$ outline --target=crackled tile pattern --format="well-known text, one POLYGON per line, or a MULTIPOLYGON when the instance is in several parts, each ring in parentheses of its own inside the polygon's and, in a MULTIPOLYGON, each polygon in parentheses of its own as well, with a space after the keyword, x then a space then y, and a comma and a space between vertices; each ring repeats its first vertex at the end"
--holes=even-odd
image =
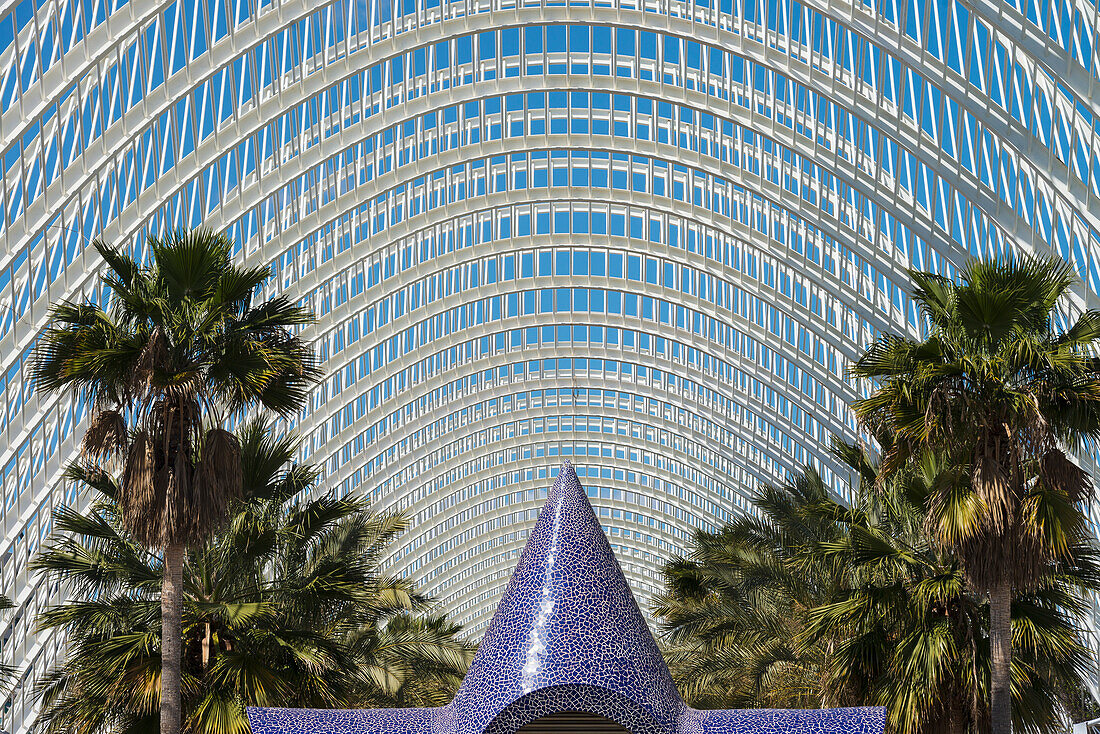
POLYGON ((253 734, 428 734, 449 730, 436 728, 433 723, 445 709, 378 709, 332 710, 274 708, 251 708, 248 714, 253 734))
POLYGON ((665 731, 671 728, 684 705, 676 692, 672 678, 638 608, 606 538, 571 465, 563 465, 473 663, 453 704, 466 715, 466 731, 481 731, 508 704, 537 689, 566 685, 587 685, 607 689, 639 704, 665 731))
POLYGON ((678 720, 677 734, 882 734, 885 724, 885 709, 877 707, 859 708, 786 710, 755 709, 751 710, 710 710, 706 711, 686 708, 678 720))
POLYGON ((570 684, 539 689, 528 694, 506 707, 494 718, 484 730, 484 734, 513 734, 525 725, 550 714, 566 711, 580 711, 604 717, 613 721, 634 734, 661 734, 668 729, 660 726, 648 712, 634 701, 601 687, 585 685, 570 684))
POLYGON ((468 674, 453 702, 443 708, 337 711, 281 709, 249 709, 253 734, 512 734, 527 723, 559 711, 580 711, 605 716, 636 734, 881 734, 885 722, 883 709, 697 711, 684 705, 571 464, 563 465, 468 674))

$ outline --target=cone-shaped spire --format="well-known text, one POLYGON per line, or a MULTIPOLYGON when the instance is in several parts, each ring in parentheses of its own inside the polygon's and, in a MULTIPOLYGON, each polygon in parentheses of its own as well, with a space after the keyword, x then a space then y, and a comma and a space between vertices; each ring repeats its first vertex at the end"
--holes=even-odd
POLYGON ((596 686, 622 695, 644 709, 661 728, 671 728, 683 706, 669 672, 571 464, 563 463, 517 566, 454 703, 454 709, 474 713, 478 731, 508 704, 535 690, 562 685, 596 686))
POLYGON ((526 723, 555 712, 583 712, 611 719, 633 734, 883 734, 886 709, 874 708, 792 711, 764 710, 699 711, 685 707, 573 469, 568 462, 563 465, 465 680, 452 704, 434 709, 375 709, 358 711, 248 708, 253 734, 515 734, 526 723))

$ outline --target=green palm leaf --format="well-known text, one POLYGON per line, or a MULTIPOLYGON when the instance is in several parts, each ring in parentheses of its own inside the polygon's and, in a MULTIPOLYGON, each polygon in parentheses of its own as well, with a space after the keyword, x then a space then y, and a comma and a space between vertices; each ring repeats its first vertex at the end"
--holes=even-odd
MULTIPOLYGON (((441 705, 453 695, 472 657, 473 647, 462 639, 461 630, 444 619, 423 614, 431 602, 405 581, 380 574, 377 567, 389 543, 408 526, 404 517, 388 513, 373 513, 360 499, 297 500, 310 492, 317 473, 314 467, 291 465, 298 443, 291 437, 276 437, 266 421, 243 424, 238 434, 246 495, 231 505, 229 522, 188 553, 184 570, 183 727, 188 734, 226 734, 247 731, 246 705, 322 706, 441 705)), ((68 661, 39 685, 45 730, 52 732, 155 731, 160 697, 160 579, 164 571, 158 558, 143 551, 123 528, 117 493, 101 474, 74 468, 70 476, 95 481, 87 489, 106 488, 86 515, 61 511, 57 522, 74 535, 46 546, 34 563, 38 569, 89 594, 89 599, 71 601, 47 610, 37 618, 40 628, 65 630, 70 647, 68 661)))
MULTIPOLYGON (((967 584, 960 556, 931 537, 926 528, 940 525, 943 513, 957 512, 950 494, 967 475, 943 456, 919 453, 889 476, 863 449, 839 443, 832 452, 851 468, 852 504, 844 506, 830 496, 820 475, 808 468, 785 485, 761 488, 753 500, 762 515, 740 519, 714 533, 697 533, 691 557, 671 560, 665 567, 666 592, 654 606, 669 645, 665 654, 686 700, 699 707, 810 707, 840 705, 885 705, 890 729, 901 734, 977 734, 988 731, 990 675, 989 604, 967 584)), ((1097 584, 1096 546, 1079 542, 1043 579, 1033 592, 1017 598, 1012 609, 1012 630, 1018 651, 1013 663, 1014 722, 1021 732, 1057 732, 1064 702, 1081 691, 1089 672, 1080 629, 1082 591, 1097 584)))

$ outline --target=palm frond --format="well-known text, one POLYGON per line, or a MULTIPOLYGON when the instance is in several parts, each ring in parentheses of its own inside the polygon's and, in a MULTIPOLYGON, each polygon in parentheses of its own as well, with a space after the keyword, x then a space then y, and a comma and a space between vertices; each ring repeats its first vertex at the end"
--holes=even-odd
MULTIPOLYGON (((229 521, 187 552, 184 571, 183 640, 183 698, 188 728, 197 734, 223 734, 246 731, 245 706, 264 705, 319 707, 374 705, 438 705, 446 702, 457 688, 474 652, 457 625, 430 614, 430 601, 410 583, 378 572, 388 545, 408 526, 403 516, 374 512, 361 498, 298 500, 311 491, 318 472, 313 466, 292 466, 299 444, 291 437, 276 438, 263 421, 245 424, 229 446, 240 453, 242 496, 227 498, 229 521)), ((74 534, 51 543, 35 561, 35 567, 87 596, 47 609, 36 620, 41 629, 65 630, 70 652, 67 662, 39 687, 46 731, 140 731, 155 724, 160 700, 161 560, 143 550, 124 526, 121 494, 101 470, 76 465, 69 472, 74 481, 88 480, 87 490, 106 489, 84 516, 66 508, 58 512, 58 525, 74 534)))

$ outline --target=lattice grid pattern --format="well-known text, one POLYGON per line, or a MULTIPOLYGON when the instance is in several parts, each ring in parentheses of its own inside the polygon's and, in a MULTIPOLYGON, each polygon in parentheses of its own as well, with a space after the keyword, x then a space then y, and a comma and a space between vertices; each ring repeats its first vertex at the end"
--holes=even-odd
MULTIPOLYGON (((656 590, 658 561, 685 549, 694 528, 713 528, 747 507, 747 492, 805 462, 817 463, 839 492, 844 481, 821 448, 831 434, 855 435, 847 403, 861 391, 843 372, 862 346, 884 329, 918 330, 918 316, 903 290, 910 265, 949 274, 966 255, 992 257, 1014 248, 1055 252, 1074 264, 1084 283, 1077 305, 1095 305, 1100 288, 1100 14, 1087 0, 932 1, 656 0, 173 0, 19 0, 0 9, 0 393, 0 466, 4 475, 0 583, 23 607, 0 631, 0 653, 30 674, 55 660, 59 641, 30 634, 35 613, 60 593, 27 573, 27 562, 49 530, 52 507, 82 500, 57 481, 88 408, 78 399, 40 400, 27 381, 27 362, 52 300, 95 297, 96 261, 86 244, 98 235, 146 256, 146 235, 171 226, 226 227, 244 259, 271 264, 270 292, 289 292, 321 317, 310 332, 329 376, 294 423, 307 442, 301 458, 324 466, 326 486, 408 511, 416 523, 386 564, 422 582, 458 620, 480 630, 488 621, 556 461, 572 457, 642 604, 656 590)), ((3 703, 2 727, 22 733, 34 717, 27 685, 3 703)))

